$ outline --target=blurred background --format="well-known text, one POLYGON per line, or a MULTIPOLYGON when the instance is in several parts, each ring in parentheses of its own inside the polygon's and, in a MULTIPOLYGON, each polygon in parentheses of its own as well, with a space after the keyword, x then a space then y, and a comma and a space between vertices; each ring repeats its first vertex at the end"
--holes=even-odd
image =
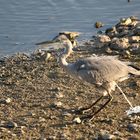
POLYGON ((94 24, 96 21, 100 21, 104 23, 106 28, 111 26, 119 21, 119 19, 123 17, 136 16, 140 18, 140 0, 133 0, 129 2, 126 0, 67 0, 30 0, 26 1, 20 0, 4 0, 0 2, 0 57, 1 57, 13 54, 17 52, 31 52, 36 49, 35 43, 52 39, 54 37, 61 31, 77 31, 82 33, 79 39, 80 40, 90 39, 98 30, 94 28, 94 24))

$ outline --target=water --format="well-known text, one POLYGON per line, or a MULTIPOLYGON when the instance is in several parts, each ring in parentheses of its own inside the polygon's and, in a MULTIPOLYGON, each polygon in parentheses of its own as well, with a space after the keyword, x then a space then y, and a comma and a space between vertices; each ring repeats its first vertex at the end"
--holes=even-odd
POLYGON ((78 31, 83 33, 79 39, 87 39, 91 37, 97 31, 94 27, 94 23, 97 21, 102 21, 107 26, 111 26, 117 22, 119 18, 123 17, 127 17, 133 15, 140 17, 140 0, 133 0, 129 3, 125 0, 30 0, 26 1, 22 0, 0 0, 0 20, 1 18, 0 25, 0 57, 18 52, 28 52, 32 51, 36 48, 35 43, 42 41, 49 40, 51 39, 61 31, 78 31))

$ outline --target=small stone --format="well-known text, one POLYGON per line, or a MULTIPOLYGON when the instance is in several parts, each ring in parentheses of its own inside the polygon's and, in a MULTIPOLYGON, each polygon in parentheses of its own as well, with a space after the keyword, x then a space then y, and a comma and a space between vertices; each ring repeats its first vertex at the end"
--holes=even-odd
POLYGON ((61 91, 60 90, 60 88, 58 87, 54 88, 51 88, 50 91, 57 92, 61 91))
POLYGON ((128 19, 122 18, 120 20, 120 25, 122 25, 126 26, 131 24, 132 22, 131 18, 126 18, 128 19))
POLYGON ((140 87, 140 81, 138 81, 140 80, 136 81, 136 86, 140 87))
MULTIPOLYGON (((139 43, 138 46, 132 46, 131 52, 135 55, 140 54, 140 49, 139 45, 140 47, 139 43)), ((133 45, 135 44, 134 42, 133 45)))
POLYGON ((112 125, 113 124, 113 120, 109 118, 104 118, 106 119, 101 120, 101 122, 105 122, 104 123, 112 125))
POLYGON ((107 33, 105 34, 112 38, 113 37, 115 37, 118 33, 116 29, 116 27, 114 27, 106 29, 105 33, 107 33))
POLYGON ((59 119, 55 116, 50 116, 50 119, 52 120, 56 120, 59 119))
POLYGON ((79 123, 78 124, 82 122, 80 118, 79 117, 75 117, 77 118, 74 118, 73 122, 79 123))
POLYGON ((118 131, 116 131, 112 133, 114 134, 112 135, 120 136, 124 135, 120 132, 118 131))
POLYGON ((105 50, 106 53, 111 54, 112 54, 113 51, 112 51, 108 46, 105 50))
POLYGON ((27 116, 35 116, 36 114, 32 112, 27 112, 27 116))
POLYGON ((104 24, 101 22, 98 21, 94 24, 95 28, 99 28, 103 27, 104 24))
POLYGON ((131 51, 138 51, 140 48, 140 43, 132 43, 131 46, 131 51))
POLYGON ((10 121, 6 123, 5 122, 5 127, 8 128, 12 128, 17 127, 17 124, 11 121, 10 121))
POLYGON ((63 115, 66 116, 71 116, 71 113, 65 112, 63 112, 63 115))
POLYGON ((130 58, 131 56, 130 52, 128 50, 124 50, 122 54, 123 57, 126 58, 130 58))
POLYGON ((130 46, 128 38, 113 38, 111 42, 110 48, 113 49, 118 50, 122 50, 126 49, 130 46))
POLYGON ((57 139, 56 138, 56 136, 49 136, 48 139, 53 140, 57 139))
POLYGON ((98 35, 98 38, 101 43, 111 42, 110 41, 110 37, 106 35, 98 35))
POLYGON ((140 36, 133 36, 129 37, 129 42, 132 43, 140 43, 140 36))
POLYGON ((51 57, 51 53, 47 53, 46 56, 45 61, 49 61, 47 60, 51 57))
POLYGON ((138 18, 134 16, 130 16, 130 19, 133 21, 138 21, 138 18))
POLYGON ((96 33, 99 34, 103 34, 104 32, 100 30, 96 33))
POLYGON ((94 44, 96 48, 101 48, 107 44, 111 41, 110 37, 106 35, 97 35, 94 39, 94 44))
POLYGON ((98 134, 97 139, 101 140, 99 139, 104 140, 109 140, 116 139, 116 136, 111 134, 109 134, 109 132, 105 130, 100 130, 102 131, 98 134))
POLYGON ((59 98, 63 98, 64 97, 63 93, 60 93, 60 92, 56 94, 56 97, 59 98))
POLYGON ((128 131, 131 132, 137 132, 140 127, 138 124, 136 124, 130 123, 132 124, 128 124, 127 127, 128 131))
POLYGON ((0 99, 0 104, 7 104, 11 102, 11 98, 6 98, 8 99, 0 99))
POLYGON ((139 138, 135 136, 132 136, 127 139, 129 140, 139 140, 139 138))
POLYGON ((60 107, 62 106, 62 102, 56 102, 55 101, 54 106, 59 107, 60 107))
POLYGON ((45 118, 39 117, 39 122, 45 122, 47 120, 45 118))
POLYGON ((7 98, 5 101, 7 102, 5 103, 10 103, 11 102, 11 98, 7 98))

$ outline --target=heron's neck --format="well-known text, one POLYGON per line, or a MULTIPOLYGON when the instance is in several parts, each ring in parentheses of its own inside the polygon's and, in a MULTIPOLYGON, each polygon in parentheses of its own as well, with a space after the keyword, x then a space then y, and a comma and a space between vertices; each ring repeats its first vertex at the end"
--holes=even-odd
POLYGON ((59 60, 60 66, 64 68, 67 68, 68 64, 66 60, 67 57, 71 54, 72 50, 72 46, 71 42, 70 42, 66 44, 66 48, 64 52, 60 55, 59 60))

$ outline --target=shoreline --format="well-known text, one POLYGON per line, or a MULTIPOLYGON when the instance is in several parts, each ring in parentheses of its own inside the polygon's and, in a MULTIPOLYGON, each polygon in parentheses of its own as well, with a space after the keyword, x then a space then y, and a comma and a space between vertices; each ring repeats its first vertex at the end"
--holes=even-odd
MULTIPOLYGON (((94 86, 86 85, 82 82, 75 81, 75 80, 64 72, 57 62, 57 58, 52 55, 48 58, 47 53, 41 52, 31 53, 29 56, 23 53, 17 54, 0 60, 0 139, 39 139, 43 140, 48 139, 97 139, 101 139, 105 138, 112 139, 134 139, 138 140, 140 136, 140 114, 129 117, 125 112, 130 108, 117 89, 113 94, 113 100, 109 106, 102 111, 95 117, 93 121, 81 124, 71 124, 72 119, 79 116, 78 115, 70 113, 70 110, 89 105, 93 101, 97 99, 100 95, 94 86)), ((140 53, 134 53, 129 47, 126 49, 119 48, 120 42, 115 40, 118 48, 116 49, 107 47, 112 42, 113 38, 109 39, 103 34, 101 34, 89 41, 83 42, 69 58, 70 61, 74 61, 79 58, 90 56, 93 54, 102 55, 118 55, 121 60, 134 62, 138 66, 140 66, 140 53)), ((126 94, 126 95, 135 106, 140 105, 140 81, 138 77, 133 77, 125 81, 120 84, 126 94)))

